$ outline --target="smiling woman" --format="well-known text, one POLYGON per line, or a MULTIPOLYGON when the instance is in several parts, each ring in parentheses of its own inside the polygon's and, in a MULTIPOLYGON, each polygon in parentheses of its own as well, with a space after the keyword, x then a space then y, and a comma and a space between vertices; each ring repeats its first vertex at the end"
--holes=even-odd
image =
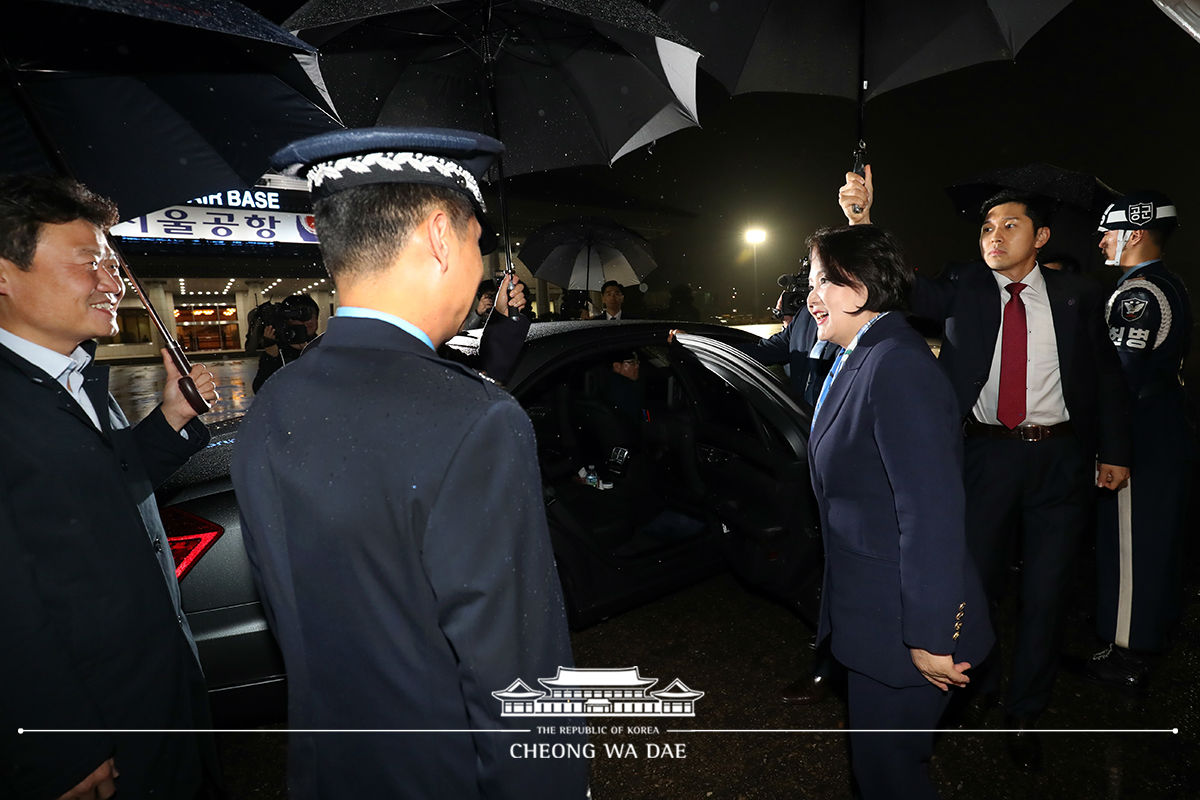
POLYGON ((808 308, 818 324, 818 336, 843 347, 826 380, 816 406, 809 446, 811 477, 820 512, 827 561, 817 642, 830 635, 833 655, 849 669, 849 720, 852 731, 907 730, 927 733, 851 734, 852 767, 863 798, 937 797, 927 772, 935 728, 948 701, 950 688, 969 684, 968 670, 988 652, 992 638, 981 587, 966 550, 961 472, 962 439, 954 393, 922 338, 898 312, 905 307, 912 278, 893 236, 871 225, 819 230, 809 240, 812 262, 808 308))

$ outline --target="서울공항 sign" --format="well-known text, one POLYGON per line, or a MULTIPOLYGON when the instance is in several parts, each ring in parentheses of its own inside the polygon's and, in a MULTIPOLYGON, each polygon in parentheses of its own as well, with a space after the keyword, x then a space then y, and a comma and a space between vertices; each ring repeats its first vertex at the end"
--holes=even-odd
POLYGON ((119 223, 111 229, 112 234, 123 238, 272 243, 317 244, 313 215, 307 209, 308 193, 275 191, 257 187, 252 190, 230 190, 197 198, 188 205, 172 206, 119 223))

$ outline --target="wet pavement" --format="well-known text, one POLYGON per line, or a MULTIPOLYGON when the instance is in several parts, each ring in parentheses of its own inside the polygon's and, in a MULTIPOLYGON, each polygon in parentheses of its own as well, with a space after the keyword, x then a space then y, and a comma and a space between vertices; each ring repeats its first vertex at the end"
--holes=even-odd
MULTIPOLYGON (((220 394, 211 411, 202 416, 206 423, 218 422, 244 413, 253 398, 251 386, 258 364, 257 357, 224 359, 192 354, 193 363, 203 363, 213 374, 220 394)), ((142 364, 113 364, 110 369, 110 391, 133 424, 144 418, 160 403, 166 374, 160 362, 142 364)))
MULTIPOLYGON (((747 591, 729 576, 720 576, 571 636, 579 667, 639 667, 642 675, 659 679, 656 690, 677 679, 706 695, 697 701, 695 719, 640 719, 633 722, 652 725, 658 733, 592 736, 599 752, 592 764, 593 800, 674 800, 679 797, 749 800, 851 798, 843 703, 837 696, 810 707, 785 705, 777 701, 778 690, 809 670, 811 631, 788 610, 747 591), (605 756, 604 745, 635 744, 638 758, 605 756), (673 746, 674 757, 647 758, 649 744, 673 746), (715 729, 740 732, 688 732, 715 729)), ((1046 766, 1038 773, 1025 772, 1009 762, 1003 733, 946 731, 936 746, 931 773, 943 797, 1004 800, 1031 798, 1200 798, 1200 722, 1194 677, 1200 664, 1200 597, 1193 581, 1186 617, 1169 658, 1159 665, 1146 695, 1125 695, 1064 669, 1042 727, 1067 731, 1042 734, 1046 766), (1178 728, 1179 734, 1136 731, 1178 728)), ((283 779, 285 735, 278 731, 220 736, 228 776, 238 798, 285 798, 283 779)), ((1077 662, 1096 648, 1083 592, 1071 615, 1066 657, 1077 662)), ((999 711, 982 721, 987 730, 1001 727, 999 711)), ((592 726, 622 722, 613 718, 591 718, 592 726)))

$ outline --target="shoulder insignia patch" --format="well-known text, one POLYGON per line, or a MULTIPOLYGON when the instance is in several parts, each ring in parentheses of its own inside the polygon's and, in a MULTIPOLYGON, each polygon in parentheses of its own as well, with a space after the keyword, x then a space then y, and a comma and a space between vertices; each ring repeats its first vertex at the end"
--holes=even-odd
POLYGON ((1123 319, 1127 321, 1134 321, 1140 318, 1143 314, 1148 303, 1143 299, 1133 297, 1121 300, 1121 314, 1123 319))

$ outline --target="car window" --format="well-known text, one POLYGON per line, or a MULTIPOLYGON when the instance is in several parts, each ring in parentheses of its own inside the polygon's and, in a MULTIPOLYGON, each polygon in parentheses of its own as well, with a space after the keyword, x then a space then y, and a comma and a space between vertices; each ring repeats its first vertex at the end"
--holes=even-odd
POLYGON ((729 345, 707 337, 689 334, 678 334, 677 340, 715 380, 719 380, 726 390, 740 396, 754 422, 754 431, 768 447, 783 446, 797 457, 805 458, 808 432, 811 422, 810 410, 796 402, 787 392, 785 385, 760 364, 729 345))

